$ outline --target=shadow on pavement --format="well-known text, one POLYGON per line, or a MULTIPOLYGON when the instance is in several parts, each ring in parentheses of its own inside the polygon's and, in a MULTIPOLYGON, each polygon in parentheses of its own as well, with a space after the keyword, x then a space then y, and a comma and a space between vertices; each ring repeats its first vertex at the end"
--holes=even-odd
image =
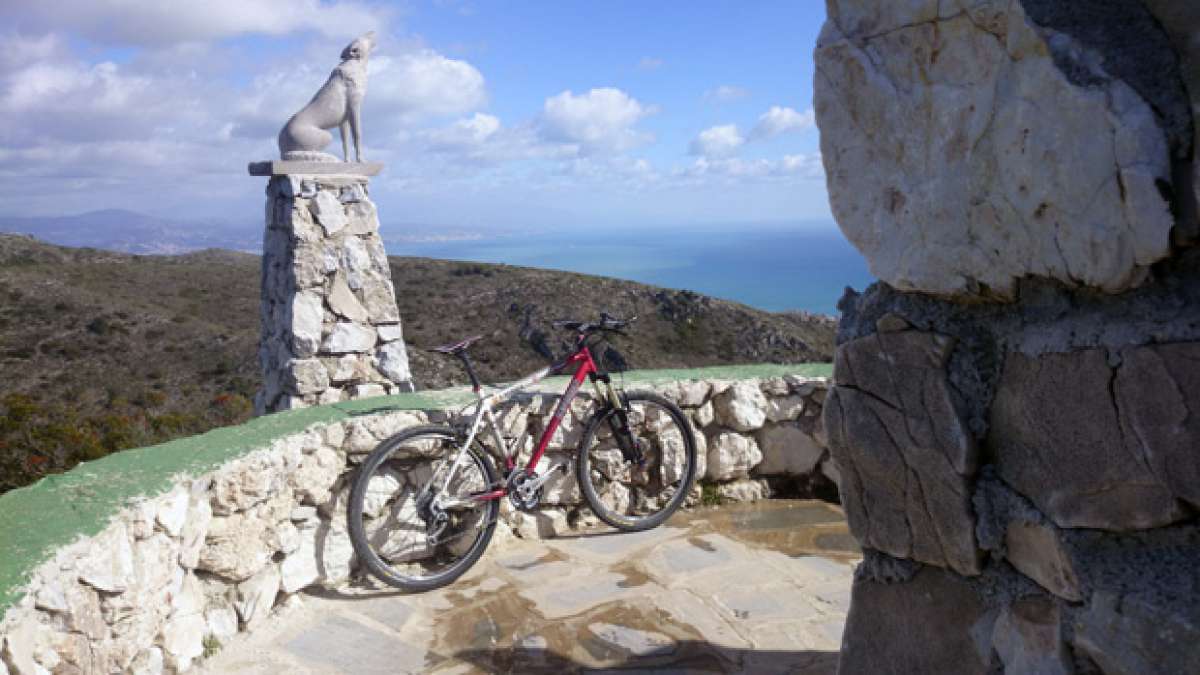
POLYGON ((681 641, 669 647, 636 655, 593 640, 584 639, 581 644, 594 659, 590 665, 548 649, 521 647, 463 650, 452 655, 452 659, 469 663, 491 673, 559 673, 653 672, 704 673, 788 673, 798 675, 836 675, 839 652, 803 650, 799 651, 783 651, 728 648, 701 641, 681 641))

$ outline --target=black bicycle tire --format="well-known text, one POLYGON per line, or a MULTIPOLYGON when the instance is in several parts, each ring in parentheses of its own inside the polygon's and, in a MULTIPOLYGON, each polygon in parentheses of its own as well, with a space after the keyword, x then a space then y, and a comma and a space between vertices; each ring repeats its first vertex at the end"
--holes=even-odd
POLYGON ((687 474, 683 483, 668 505, 652 516, 638 518, 636 522, 622 521, 612 516, 596 493, 589 474, 590 458, 588 454, 597 429, 614 411, 610 405, 597 410, 589 419, 577 450, 576 465, 576 477, 583 497, 595 515, 608 525, 623 531, 643 531, 659 526, 668 519, 682 506, 695 481, 697 465, 694 433, 686 415, 672 402, 652 392, 636 391, 627 393, 625 399, 630 402, 642 400, 650 402, 663 408, 670 414, 683 436, 688 463, 687 474))
MULTIPOLYGON (((362 517, 366 492, 372 473, 405 441, 419 435, 440 435, 450 439, 458 437, 450 427, 435 425, 422 425, 403 430, 383 441, 370 453, 360 466, 351 490, 347 515, 350 539, 359 562, 376 578, 391 586, 410 592, 424 592, 448 585, 465 573, 476 563, 488 546, 493 535, 499 515, 499 503, 495 500, 488 502, 486 517, 488 524, 467 554, 444 572, 428 578, 410 578, 394 573, 372 548, 367 539, 362 517)), ((488 485, 495 485, 497 480, 494 468, 486 455, 474 447, 467 449, 476 462, 481 465, 488 485)))

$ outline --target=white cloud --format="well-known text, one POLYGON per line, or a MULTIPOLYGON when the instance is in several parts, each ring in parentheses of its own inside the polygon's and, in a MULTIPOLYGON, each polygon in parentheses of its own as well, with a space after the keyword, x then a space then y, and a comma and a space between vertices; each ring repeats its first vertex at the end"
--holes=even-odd
POLYGON ((701 132, 690 144, 690 154, 711 158, 726 157, 735 153, 746 142, 735 125, 731 124, 712 127, 701 132))
POLYGON ((769 139, 790 131, 798 131, 813 127, 815 123, 815 113, 811 108, 801 113, 789 107, 772 106, 768 111, 761 116, 749 135, 750 140, 769 139))
POLYGON ((777 160, 764 159, 746 160, 739 158, 717 158, 699 157, 691 165, 676 170, 673 175, 678 179, 704 179, 723 178, 741 182, 756 180, 818 179, 824 178, 823 167, 819 153, 807 154, 787 155, 777 160))
POLYGON ((576 144, 581 154, 613 152, 620 152, 645 143, 652 139, 650 135, 634 128, 639 120, 657 111, 654 107, 644 105, 623 91, 613 88, 596 88, 578 96, 569 90, 546 99, 539 123, 542 134, 549 141, 576 144))
POLYGON ((279 35, 300 31, 310 31, 331 37, 344 38, 382 27, 389 12, 352 1, 321 2, 317 0, 206 0, 202 2, 164 2, 160 0, 56 0, 52 2, 21 3, 20 7, 5 7, 11 25, 22 25, 26 30, 69 31, 100 43, 145 46, 167 45, 180 42, 213 40, 253 33, 279 35))
POLYGON ((475 67, 465 61, 448 58, 432 50, 423 49, 394 57, 382 56, 371 59, 369 87, 365 105, 377 115, 399 114, 408 117, 422 117, 465 113, 484 104, 487 98, 484 77, 475 67))
POLYGON ((722 85, 704 92, 704 97, 706 100, 723 103, 732 101, 744 98, 749 95, 749 91, 745 88, 729 85, 722 85))

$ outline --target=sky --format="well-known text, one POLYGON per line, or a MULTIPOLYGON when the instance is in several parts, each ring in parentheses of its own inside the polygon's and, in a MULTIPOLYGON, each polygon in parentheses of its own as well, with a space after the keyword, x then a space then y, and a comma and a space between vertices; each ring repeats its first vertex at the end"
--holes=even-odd
MULTIPOLYGON (((812 110, 813 46, 825 14, 819 0, 537 2, 466 0, 371 2, 363 0, 210 0, 184 3, 154 0, 0 0, 0 212, 12 215, 61 215, 105 208, 123 208, 182 219, 259 222, 265 181, 245 173, 249 161, 278 158, 278 130, 322 85, 347 42, 370 29, 377 33, 362 121, 365 158, 387 164, 370 188, 385 225, 498 229, 592 227, 658 227, 769 222, 833 230, 812 110)), ((326 150, 341 155, 340 139, 326 150)))

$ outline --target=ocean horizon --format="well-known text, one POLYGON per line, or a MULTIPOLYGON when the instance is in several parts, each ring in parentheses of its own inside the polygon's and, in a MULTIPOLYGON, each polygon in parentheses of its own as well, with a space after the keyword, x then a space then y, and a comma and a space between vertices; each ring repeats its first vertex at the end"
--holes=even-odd
POLYGON ((647 228, 642 230, 585 228, 564 232, 529 234, 509 234, 443 241, 387 240, 388 254, 554 269, 624 279, 675 289, 685 289, 771 311, 799 310, 835 316, 837 303, 847 286, 861 290, 874 281, 863 258, 837 230, 795 229, 776 227, 720 228, 647 228))

